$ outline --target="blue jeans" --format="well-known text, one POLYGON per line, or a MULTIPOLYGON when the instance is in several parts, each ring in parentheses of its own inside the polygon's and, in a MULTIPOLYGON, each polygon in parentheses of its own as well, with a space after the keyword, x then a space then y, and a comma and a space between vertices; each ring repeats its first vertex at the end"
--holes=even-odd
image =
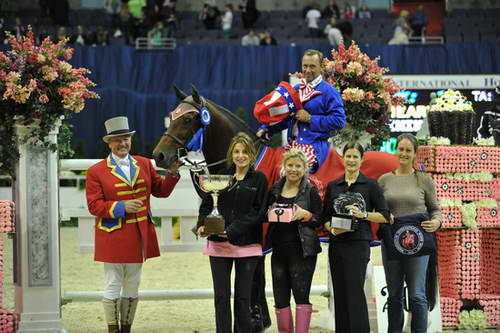
POLYGON ((388 299, 388 333, 403 333, 404 317, 403 302, 404 282, 406 282, 408 289, 410 312, 412 313, 411 328, 411 333, 423 333, 427 332, 428 316, 428 303, 426 295, 426 279, 429 256, 414 257, 404 260, 388 260, 385 247, 386 246, 382 245, 382 255, 384 268, 389 296, 388 299))

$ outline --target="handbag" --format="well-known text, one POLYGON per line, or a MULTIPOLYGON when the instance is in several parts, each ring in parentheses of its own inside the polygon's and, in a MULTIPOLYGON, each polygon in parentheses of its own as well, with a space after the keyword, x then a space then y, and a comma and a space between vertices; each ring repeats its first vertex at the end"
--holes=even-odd
POLYGON ((395 218, 394 224, 390 225, 384 225, 380 228, 380 232, 385 245, 388 259, 393 260, 399 260, 409 258, 434 254, 436 252, 435 235, 436 234, 425 231, 421 226, 421 222, 428 220, 428 214, 417 214, 407 215, 395 218))

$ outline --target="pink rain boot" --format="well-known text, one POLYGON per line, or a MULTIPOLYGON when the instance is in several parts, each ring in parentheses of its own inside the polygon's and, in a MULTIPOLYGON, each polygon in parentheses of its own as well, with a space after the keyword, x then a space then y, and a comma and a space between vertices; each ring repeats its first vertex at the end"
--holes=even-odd
POLYGON ((312 305, 310 304, 297 304, 296 307, 296 333, 308 333, 309 331, 311 316, 312 312, 316 312, 318 311, 312 309, 312 305))
POLYGON ((290 308, 289 306, 287 307, 278 309, 277 307, 275 310, 275 314, 276 312, 278 331, 280 333, 292 333, 294 332, 293 323, 292 313, 290 308))

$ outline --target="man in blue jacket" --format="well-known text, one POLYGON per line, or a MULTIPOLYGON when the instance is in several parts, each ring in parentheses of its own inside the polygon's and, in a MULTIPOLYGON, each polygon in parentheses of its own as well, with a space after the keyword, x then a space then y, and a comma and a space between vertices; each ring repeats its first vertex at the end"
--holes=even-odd
POLYGON ((319 51, 310 49, 305 51, 302 60, 302 73, 304 77, 299 84, 294 87, 299 93, 303 108, 299 110, 293 115, 278 123, 273 125, 264 125, 260 127, 257 136, 267 135, 271 136, 282 130, 287 129, 288 147, 301 149, 306 152, 312 151, 313 155, 309 160, 310 164, 310 172, 313 173, 317 171, 328 155, 330 147, 328 139, 333 131, 341 129, 346 125, 346 118, 343 103, 339 91, 323 79, 322 72, 323 54, 319 51))

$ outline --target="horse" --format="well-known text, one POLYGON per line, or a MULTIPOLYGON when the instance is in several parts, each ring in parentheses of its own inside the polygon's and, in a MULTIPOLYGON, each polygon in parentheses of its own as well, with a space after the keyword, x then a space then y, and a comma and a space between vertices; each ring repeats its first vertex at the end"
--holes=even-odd
MULTIPOLYGON (((210 173, 214 173, 224 166, 226 153, 232 138, 239 132, 245 132, 254 140, 258 157, 255 168, 266 175, 270 186, 281 177, 280 164, 284 148, 271 148, 262 143, 250 127, 233 113, 200 95, 196 88, 192 85, 192 94, 189 96, 174 86, 177 98, 181 101, 170 115, 170 125, 153 150, 153 156, 158 167, 167 168, 189 151, 188 145, 195 135, 202 129, 203 133, 201 148, 210 173), (201 117, 208 112, 210 120, 208 124, 203 125, 201 117)), ((322 196, 327 183, 343 175, 344 169, 341 156, 332 148, 327 159, 313 175, 309 175, 309 181, 313 182, 322 196)), ((367 176, 376 179, 384 173, 395 170, 397 166, 397 162, 393 154, 382 152, 371 151, 364 154, 361 170, 367 176)))

